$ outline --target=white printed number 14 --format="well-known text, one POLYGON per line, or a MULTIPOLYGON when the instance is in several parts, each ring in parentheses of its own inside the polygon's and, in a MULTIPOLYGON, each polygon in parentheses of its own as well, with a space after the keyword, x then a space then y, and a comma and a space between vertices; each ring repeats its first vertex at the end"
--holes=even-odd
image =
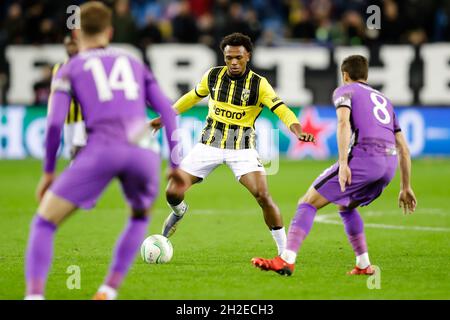
POLYGON ((370 93, 370 98, 374 104, 373 113, 376 119, 383 124, 389 124, 391 120, 391 116, 386 108, 387 106, 387 102, 386 98, 374 92, 370 93))
POLYGON ((99 100, 103 102, 109 101, 113 99, 113 90, 119 90, 124 91, 125 98, 128 100, 136 100, 138 97, 138 85, 134 77, 132 69, 128 58, 124 56, 120 56, 115 61, 110 73, 109 78, 106 74, 105 69, 100 59, 96 57, 89 59, 84 65, 84 70, 90 70, 93 76, 97 91, 99 100))

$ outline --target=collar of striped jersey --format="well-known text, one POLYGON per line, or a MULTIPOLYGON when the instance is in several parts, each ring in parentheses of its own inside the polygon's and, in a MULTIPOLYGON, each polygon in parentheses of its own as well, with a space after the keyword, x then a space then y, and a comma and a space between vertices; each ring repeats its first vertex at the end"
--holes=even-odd
POLYGON ((239 80, 243 79, 247 76, 250 71, 249 67, 247 67, 245 71, 242 75, 237 76, 233 76, 229 74, 228 73, 227 71, 226 74, 231 80, 239 80))

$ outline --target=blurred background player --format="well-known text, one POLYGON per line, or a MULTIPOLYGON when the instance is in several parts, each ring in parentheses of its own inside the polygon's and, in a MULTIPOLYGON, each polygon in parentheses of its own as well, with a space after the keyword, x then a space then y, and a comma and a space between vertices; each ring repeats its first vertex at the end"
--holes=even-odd
MULTIPOLYGON (((64 144, 69 151, 71 159, 73 159, 80 149, 86 145, 86 131, 80 106, 74 97, 72 97, 70 108, 65 121, 64 130, 64 144)), ((64 46, 69 59, 76 55, 79 51, 78 46, 78 41, 70 34, 65 36, 64 41, 64 46)), ((53 68, 53 78, 57 72, 67 61, 63 64, 56 64, 53 68)), ((50 108, 51 103, 48 103, 48 108, 50 108)), ((51 113, 49 109, 47 113, 51 113)))
MULTIPOLYGON (((99 2, 91 2, 81 5, 81 30, 76 30, 81 52, 58 70, 52 85, 53 93, 47 127, 44 172, 37 190, 40 205, 32 223, 26 257, 26 299, 43 299, 45 284, 51 263, 54 234, 57 226, 78 208, 88 209, 93 207, 98 197, 113 178, 118 178, 130 207, 131 215, 128 225, 117 243, 109 273, 94 298, 101 300, 116 298, 117 290, 124 278, 146 233, 149 220, 150 208, 158 192, 160 159, 157 153, 137 145, 146 129, 146 102, 150 103, 155 111, 161 114, 165 126, 170 149, 174 149, 175 144, 170 138, 176 127, 174 111, 147 67, 123 51, 107 48, 112 35, 111 10, 99 2), (62 127, 69 111, 72 94, 76 96, 81 106, 89 136, 87 144, 80 152, 69 167, 55 180, 56 153, 59 145, 62 127)), ((180 173, 172 160, 170 175, 175 182, 180 173)))
POLYGON ((337 129, 337 138, 339 153, 339 161, 326 170, 317 178, 304 197, 299 202, 298 208, 289 228, 286 251, 273 259, 253 258, 251 263, 263 270, 271 270, 283 275, 292 275, 298 250, 312 227, 316 211, 331 203, 337 204, 348 237, 356 256, 356 266, 348 273, 354 275, 364 274, 369 275, 375 273, 370 263, 362 219, 356 208, 367 205, 379 197, 384 189, 394 177, 398 160, 400 165, 401 187, 399 198, 399 205, 405 212, 414 212, 417 201, 410 184, 411 164, 409 150, 396 118, 392 104, 384 95, 367 84, 368 72, 368 61, 364 56, 354 55, 346 58, 341 65, 341 69, 344 85, 336 89, 333 95, 333 102, 336 108, 338 124, 337 129), (354 139, 351 144, 351 133, 354 139), (350 153, 347 148, 351 145, 350 153))
MULTIPOLYGON (((169 205, 173 210, 164 223, 162 232, 164 236, 171 236, 188 208, 184 200, 185 192, 194 184, 204 180, 218 165, 225 164, 230 167, 238 181, 248 189, 262 208, 265 222, 269 229, 277 245, 279 255, 284 250, 286 242, 286 236, 281 215, 269 192, 264 167, 260 161, 256 146, 255 122, 265 106, 275 113, 300 141, 314 142, 314 137, 310 134, 302 132, 301 126, 296 116, 276 94, 266 78, 259 75, 250 70, 247 65, 250 61, 253 45, 249 37, 240 33, 233 33, 223 38, 220 45, 226 65, 209 69, 195 88, 180 98, 174 105, 176 112, 180 114, 188 110, 204 98, 210 96, 208 105, 209 109, 205 127, 200 140, 183 160, 180 166, 184 179, 187 183, 184 190, 179 188, 175 182, 170 179, 166 191, 166 198, 169 205)), ((150 123, 154 129, 158 129, 162 126, 160 119, 156 118, 150 123)))

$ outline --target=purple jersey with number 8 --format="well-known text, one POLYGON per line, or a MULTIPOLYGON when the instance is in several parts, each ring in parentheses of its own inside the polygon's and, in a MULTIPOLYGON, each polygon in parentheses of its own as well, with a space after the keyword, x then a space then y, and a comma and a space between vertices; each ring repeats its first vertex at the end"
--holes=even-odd
POLYGON ((394 177, 397 165, 395 142, 395 133, 400 130, 391 102, 380 92, 363 83, 356 82, 336 88, 333 97, 333 101, 336 108, 346 107, 351 110, 350 121, 352 127, 353 139, 348 164, 352 174, 352 181, 342 193, 339 182, 339 163, 337 162, 326 170, 314 181, 313 186, 321 195, 331 202, 345 207, 355 204, 364 206, 370 203, 378 197, 394 177))
POLYGON ((354 150, 362 151, 360 148, 369 149, 369 152, 377 153, 392 152, 395 148, 395 132, 401 131, 393 109, 392 103, 380 92, 363 83, 356 82, 337 88, 333 94, 333 102, 336 108, 341 107, 347 107, 351 109, 351 119, 352 130, 354 134, 353 145, 354 150))

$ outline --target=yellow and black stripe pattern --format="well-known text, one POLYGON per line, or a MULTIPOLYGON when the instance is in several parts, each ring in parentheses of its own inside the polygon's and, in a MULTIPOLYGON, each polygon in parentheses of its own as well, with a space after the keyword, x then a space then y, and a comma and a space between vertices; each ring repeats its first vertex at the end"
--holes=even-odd
POLYGON ((203 130, 201 138, 202 143, 215 147, 226 149, 247 149, 256 147, 256 137, 254 126, 256 120, 262 111, 264 105, 261 98, 261 90, 272 91, 275 98, 275 94, 266 79, 248 69, 241 77, 231 77, 227 72, 227 66, 211 68, 207 75, 195 89, 195 93, 200 97, 204 97, 210 94, 209 111, 205 127, 203 130))
POLYGON ((203 129, 201 137, 201 143, 215 147, 226 149, 247 149, 256 147, 256 135, 254 129, 255 128, 223 123, 208 117, 205 128, 203 129))
MULTIPOLYGON (((66 124, 70 124, 78 122, 83 121, 83 116, 81 110, 81 106, 75 98, 72 98, 69 111, 66 118, 65 122, 66 124)), ((61 66, 61 64, 56 64, 53 68, 53 76, 54 76, 61 66)))
POLYGON ((184 95, 175 103, 174 107, 178 114, 182 113, 189 109, 202 99, 209 96, 207 121, 201 136, 201 143, 223 149, 247 149, 256 147, 255 122, 265 106, 278 116, 288 128, 299 121, 295 115, 276 94, 267 79, 248 69, 241 76, 233 77, 228 74, 226 65, 209 69, 194 89, 184 95))

